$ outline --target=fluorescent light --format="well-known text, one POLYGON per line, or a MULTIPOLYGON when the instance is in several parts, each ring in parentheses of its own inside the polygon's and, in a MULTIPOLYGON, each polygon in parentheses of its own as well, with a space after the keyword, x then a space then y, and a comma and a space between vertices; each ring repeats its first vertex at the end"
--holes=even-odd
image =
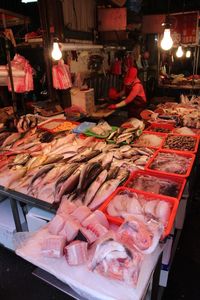
POLYGON ((37 2, 37 0, 21 0, 22 3, 26 3, 37 2))

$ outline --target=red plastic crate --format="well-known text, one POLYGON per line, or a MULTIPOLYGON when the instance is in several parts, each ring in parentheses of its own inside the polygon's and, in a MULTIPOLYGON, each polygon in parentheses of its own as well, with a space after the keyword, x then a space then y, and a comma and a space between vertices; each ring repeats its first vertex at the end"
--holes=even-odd
POLYGON ((139 195, 143 195, 145 198, 145 200, 149 201, 158 199, 158 201, 164 201, 168 202, 172 204, 171 213, 169 218, 168 223, 164 230, 164 232, 162 236, 162 239, 169 235, 172 229, 176 214, 179 202, 176 198, 167 197, 167 196, 153 194, 146 192, 133 189, 125 187, 119 187, 111 194, 99 209, 100 210, 104 213, 110 223, 113 223, 120 226, 124 221, 124 219, 120 217, 116 217, 110 216, 107 212, 107 206, 120 191, 124 191, 127 190, 127 191, 135 193, 139 195))
MULTIPOLYGON (((191 137, 195 139, 196 139, 196 141, 195 145, 194 150, 180 150, 173 148, 167 148, 165 147, 165 143, 164 144, 163 142, 162 149, 165 149, 169 151, 176 151, 181 153, 185 153, 187 152, 192 153, 196 153, 198 149, 199 143, 199 137, 196 135, 185 135, 173 133, 174 134, 167 135, 170 136, 182 136, 191 137)), ((166 143, 167 136, 165 140, 166 143)))
POLYGON ((173 124, 157 123, 151 123, 151 125, 147 128, 144 130, 148 132, 153 132, 160 133, 152 130, 155 128, 158 128, 169 129, 169 132, 159 132, 162 133, 167 134, 172 131, 173 131, 174 127, 173 124))
MULTIPOLYGON (((152 135, 150 134, 155 135, 156 135, 160 137, 162 137, 162 141, 160 145, 160 146, 157 147, 153 146, 146 146, 138 145, 138 147, 147 147, 151 148, 158 149, 162 148, 162 146, 165 142, 166 134, 164 133, 160 133, 147 131, 143 131, 142 134, 137 138, 140 139, 138 138, 143 137, 141 136, 145 134, 152 135)), ((133 145, 137 146, 137 141, 136 139, 133 143, 133 145)))
POLYGON ((172 150, 168 150, 160 149, 162 150, 157 150, 150 159, 145 166, 145 170, 147 170, 158 174, 173 175, 177 177, 185 178, 189 176, 191 172, 193 164, 195 160, 195 154, 187 152, 176 151, 172 150), (156 157, 159 153, 175 153, 175 154, 190 158, 191 158, 191 161, 187 171, 185 174, 181 174, 166 172, 160 171, 155 169, 151 169, 150 167, 152 163, 156 157))
MULTIPOLYGON (((177 197, 161 194, 157 194, 152 192, 148 192, 157 195, 162 195, 167 197, 171 197, 177 199, 179 202, 180 200, 185 187, 186 181, 186 179, 185 178, 181 178, 174 175, 164 174, 162 174, 155 172, 144 170, 139 170, 134 172, 129 176, 129 177, 127 181, 125 182, 124 186, 130 188, 132 188, 136 189, 134 187, 130 187, 129 184, 130 182, 141 175, 150 175, 158 178, 161 179, 171 180, 180 185, 180 189, 178 193, 177 197)), ((141 191, 143 191, 142 189, 141 191)))

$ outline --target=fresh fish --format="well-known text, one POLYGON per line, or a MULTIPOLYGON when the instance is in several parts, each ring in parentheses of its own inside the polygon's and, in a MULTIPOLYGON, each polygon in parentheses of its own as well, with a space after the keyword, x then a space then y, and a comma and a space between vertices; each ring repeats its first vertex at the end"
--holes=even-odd
POLYGON ((14 133, 8 136, 4 141, 1 147, 3 148, 9 146, 21 138, 22 134, 21 136, 21 133, 17 133, 19 132, 15 133, 14 133))
POLYGON ((55 188, 57 188, 57 186, 61 184, 72 175, 75 170, 79 167, 79 164, 77 163, 73 163, 75 164, 68 165, 68 167, 67 168, 57 180, 55 183, 55 188))
POLYGON ((79 168, 75 170, 73 174, 64 181, 61 185, 57 186, 57 188, 55 192, 54 200, 55 202, 59 202, 64 194, 67 193, 69 193, 73 191, 77 185, 78 184, 81 171, 81 167, 79 167, 79 168))
POLYGON ((122 154, 123 153, 128 151, 132 148, 131 147, 130 145, 124 145, 120 147, 119 150, 122 154))
POLYGON ((107 180, 114 179, 116 178, 119 172, 120 168, 119 166, 115 166, 111 168, 110 167, 110 171, 109 169, 107 180))
POLYGON ((33 177, 30 183, 29 189, 31 186, 32 186, 36 179, 38 179, 38 178, 43 176, 47 173, 53 168, 54 168, 54 164, 49 165, 51 164, 47 165, 39 169, 39 170, 33 177))
POLYGON ((30 156, 29 154, 18 154, 15 158, 12 164, 10 165, 22 165, 27 164, 25 163, 29 160, 30 156))
POLYGON ((114 153, 110 152, 108 153, 107 153, 102 161, 102 167, 104 168, 112 162, 113 158, 113 154, 114 153))
POLYGON ((102 152, 98 150, 94 150, 86 149, 85 151, 78 155, 74 157, 69 161, 72 162, 70 161, 74 162, 86 162, 95 157, 102 152))
POLYGON ((45 165, 55 163, 60 161, 64 158, 63 157, 62 155, 54 155, 56 156, 51 156, 47 157, 47 159, 42 163, 45 165))
POLYGON ((0 185, 2 185, 7 188, 15 181, 17 181, 24 176, 27 170, 26 168, 22 167, 19 168, 14 170, 13 169, 11 170, 5 170, 5 172, 0 174, 2 175, 0 179, 0 185))
MULTIPOLYGON (((107 239, 97 245, 95 252, 95 254, 92 260, 91 266, 91 270, 94 270, 98 264, 100 264, 108 255, 117 253, 126 254, 123 257, 124 260, 127 256, 128 257, 132 258, 132 255, 130 251, 126 251, 129 249, 127 249, 120 243, 111 238, 107 238, 107 239)), ((122 258, 121 255, 120 257, 122 258)))
POLYGON ((120 182, 120 184, 121 184, 128 179, 129 175, 130 175, 130 171, 124 168, 120 168, 120 169, 117 175, 116 180, 117 178, 120 182))
POLYGON ((85 196, 84 203, 87 206, 91 202, 94 197, 96 193, 100 187, 105 181, 107 177, 108 172, 106 171, 108 170, 103 170, 98 176, 95 180, 90 186, 87 191, 85 196))
POLYGON ((90 203, 89 207, 92 211, 93 210, 97 208, 112 194, 119 185, 120 184, 120 180, 118 179, 112 179, 110 180, 103 183, 103 184, 98 191, 95 196, 92 202, 90 203))
POLYGON ((47 158, 47 156, 45 155, 40 155, 42 156, 38 156, 32 161, 33 162, 29 164, 30 160, 29 159, 28 164, 27 168, 35 168, 41 166, 47 158))
POLYGON ((87 170, 86 169, 86 174, 83 181, 82 186, 82 190, 85 191, 88 187, 96 178, 101 172, 102 170, 102 168, 100 164, 96 162, 89 164, 87 170))

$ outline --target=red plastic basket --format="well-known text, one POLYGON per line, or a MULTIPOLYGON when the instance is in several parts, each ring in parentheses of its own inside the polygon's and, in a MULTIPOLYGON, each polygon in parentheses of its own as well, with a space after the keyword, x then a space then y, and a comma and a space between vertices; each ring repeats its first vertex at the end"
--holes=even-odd
MULTIPOLYGON (((198 149, 199 143, 199 137, 196 135, 188 135, 176 134, 174 133, 167 136, 181 136, 191 137, 195 139, 196 141, 195 145, 194 150, 180 150, 173 148, 167 148, 165 147, 165 143, 164 143, 163 142, 162 148, 167 150, 170 151, 176 151, 181 153, 185 153, 187 152, 192 153, 196 153, 198 149)), ((165 141, 166 143, 167 138, 168 137, 166 137, 165 141)))
POLYGON ((175 127, 171 124, 159 123, 152 123, 149 127, 144 130, 148 132, 160 133, 156 131, 153 130, 156 128, 166 129, 170 131, 168 132, 159 132, 162 133, 167 134, 173 130, 174 128, 175 127))
MULTIPOLYGON (((165 142, 166 134, 162 133, 153 132, 147 131, 143 131, 143 133, 139 136, 138 140, 141 136, 142 138, 142 135, 147 134, 158 135, 156 136, 162 137, 162 141, 160 145, 161 146, 155 147, 157 146, 146 146, 138 145, 138 147, 147 147, 157 149, 163 148, 162 147, 165 142)), ((136 139, 133 143, 133 145, 137 146, 137 141, 136 139)))
POLYGON ((160 149, 162 150, 157 150, 151 158, 147 163, 144 169, 158 174, 173 175, 177 177, 185 178, 189 176, 191 172, 193 165, 193 164, 195 160, 195 154, 187 152, 176 151, 172 150, 168 150, 160 149), (184 174, 170 173, 172 172, 165 172, 154 169, 151 169, 150 167, 152 163, 155 159, 159 153, 175 153, 175 154, 190 158, 191 158, 190 164, 188 168, 186 173, 184 174))
MULTIPOLYGON (((150 175, 158 178, 171 180, 172 181, 180 185, 180 188, 177 197, 161 194, 157 194, 152 192, 148 192, 157 195, 162 195, 168 197, 177 199, 179 202, 180 200, 185 187, 186 181, 186 179, 185 178, 181 178, 174 175, 164 174, 162 174, 155 172, 144 170, 140 170, 133 172, 129 177, 127 181, 125 182, 124 186, 130 188, 136 188, 129 186, 130 182, 141 175, 150 175)), ((143 191, 142 189, 141 191, 143 191)))
POLYGON ((120 187, 116 189, 116 191, 111 194, 99 209, 100 210, 105 214, 109 222, 120 226, 124 221, 124 219, 120 217, 114 217, 110 216, 107 212, 107 206, 120 191, 127 191, 135 193, 139 195, 143 195, 147 201, 153 200, 164 201, 171 203, 172 206, 170 216, 167 224, 164 230, 164 232, 162 236, 162 240, 164 238, 171 233, 178 206, 179 203, 177 199, 160 195, 157 195, 142 191, 140 191, 133 189, 125 187, 120 187))

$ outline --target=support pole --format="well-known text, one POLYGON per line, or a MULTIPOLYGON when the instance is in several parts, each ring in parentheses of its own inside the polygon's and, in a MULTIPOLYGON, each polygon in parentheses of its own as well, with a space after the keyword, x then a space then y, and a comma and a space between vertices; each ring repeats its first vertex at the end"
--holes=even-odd
MULTIPOLYGON (((12 72, 11 62, 10 58, 10 54, 8 40, 5 36, 5 43, 6 55, 8 67, 8 73, 10 81, 11 86, 12 102, 14 115, 17 119, 17 106, 16 95, 14 89, 14 84, 12 72)), ((5 31, 6 29, 6 22, 5 15, 6 14, 2 13, 2 17, 3 27, 5 31)))

